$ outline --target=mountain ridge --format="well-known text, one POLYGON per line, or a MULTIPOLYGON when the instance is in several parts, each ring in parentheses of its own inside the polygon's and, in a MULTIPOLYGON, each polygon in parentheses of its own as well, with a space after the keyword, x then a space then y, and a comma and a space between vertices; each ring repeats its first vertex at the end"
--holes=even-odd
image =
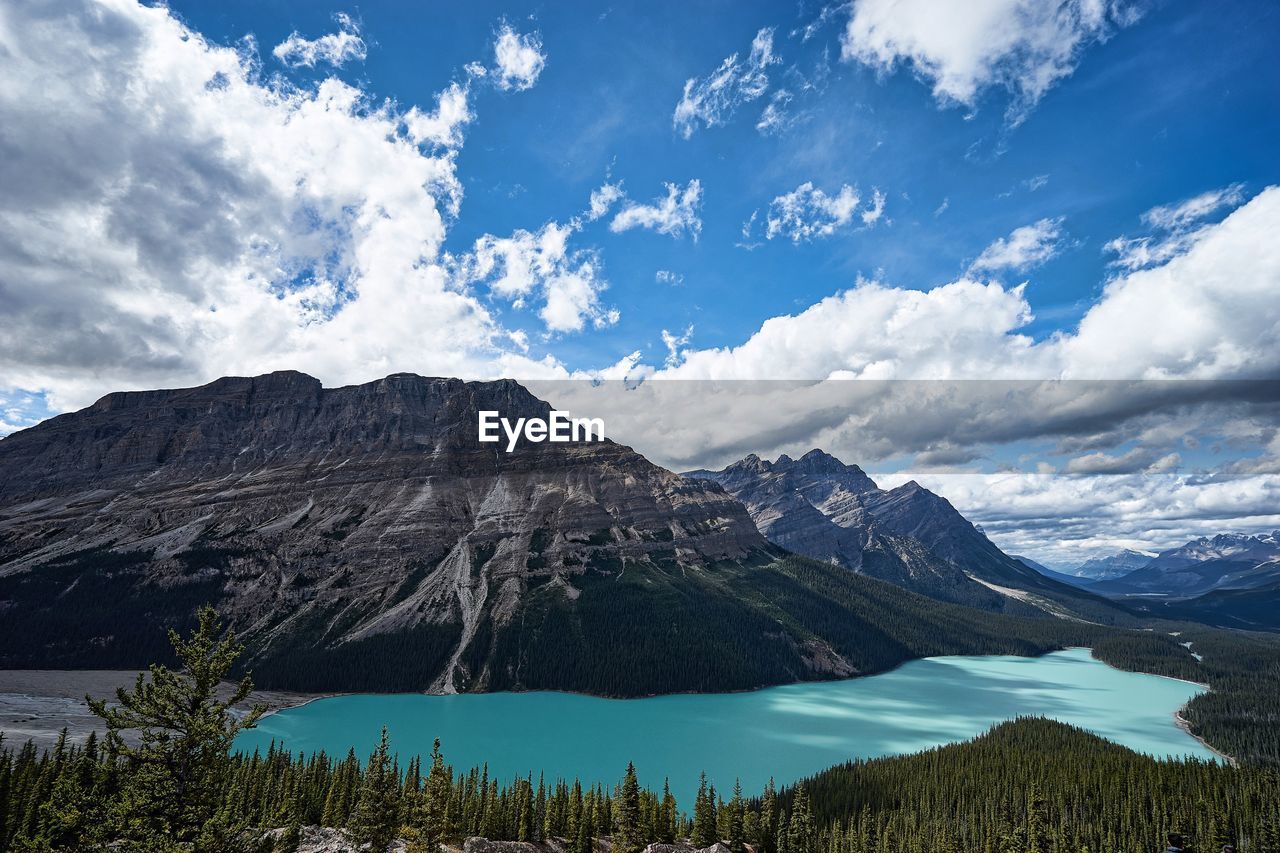
POLYGON ((718 484, 678 476, 614 441, 521 444, 511 453, 477 442, 477 410, 544 416, 550 407, 513 381, 479 383, 403 374, 331 390, 305 374, 288 371, 256 377, 228 377, 194 388, 108 394, 93 405, 0 439, 0 667, 129 667, 165 657, 162 626, 180 627, 198 604, 214 602, 248 647, 247 663, 261 686, 313 690, 487 690, 564 689, 608 695, 734 689, 879 671, 916 656, 953 653, 1036 653, 1087 637, 1083 625, 1001 617, 937 602, 830 565, 789 556, 764 538, 743 505, 718 484))
POLYGON ((752 454, 718 471, 699 469, 686 475, 715 481, 745 503, 757 525, 771 542, 806 556, 835 563, 936 598, 1002 612, 1062 615, 1063 608, 1092 619, 1124 621, 1128 616, 1099 597, 1048 577, 1003 552, 946 500, 913 481, 883 491, 859 466, 846 464, 816 447, 797 460, 785 455, 771 463, 752 454), (864 565, 863 555, 872 546, 889 554, 883 561, 864 565))

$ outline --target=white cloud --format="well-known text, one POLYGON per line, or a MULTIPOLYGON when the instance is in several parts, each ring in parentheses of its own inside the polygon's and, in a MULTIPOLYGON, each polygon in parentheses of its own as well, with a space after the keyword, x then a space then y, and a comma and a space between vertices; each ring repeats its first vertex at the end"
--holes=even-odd
POLYGON ((769 87, 768 67, 781 61, 773 55, 773 29, 761 28, 753 39, 749 54, 743 62, 736 53, 726 58, 716 70, 704 78, 690 78, 685 83, 682 96, 673 113, 673 127, 684 138, 688 140, 700 125, 710 127, 722 124, 744 103, 754 100, 765 94, 769 87))
POLYGON ((864 225, 869 226, 873 225, 880 220, 883 214, 886 200, 885 194, 880 189, 874 189, 871 205, 863 209, 860 215, 864 225))
POLYGON ((468 104, 468 91, 461 85, 455 82, 437 95, 436 107, 431 113, 425 113, 415 106, 405 114, 404 120, 408 136, 418 144, 429 144, 447 148, 458 148, 463 142, 462 130, 475 118, 468 104))
POLYGON ((1042 219, 1030 225, 1017 228, 1006 238, 998 238, 986 247, 969 268, 974 271, 998 271, 1004 269, 1022 272, 1044 263, 1058 253, 1063 235, 1062 217, 1042 219))
POLYGON ((1271 238, 1280 228, 1280 188, 1269 187, 1217 224, 1206 227, 1188 251, 1157 267, 1136 271, 1108 282, 1099 301, 1085 315, 1077 328, 1036 342, 1019 331, 1034 316, 1021 286, 1009 288, 964 278, 923 292, 866 281, 825 299, 798 314, 768 318, 748 340, 736 347, 691 351, 672 375, 679 378, 753 379, 774 378, 1006 378, 1147 379, 1254 377, 1280 374, 1280 302, 1273 297, 1280 288, 1280 242, 1271 238))
POLYGON ((1173 547, 1197 537, 1229 531, 1260 532, 1280 528, 1280 477, 1255 476, 1223 483, 1202 483, 1185 474, 1145 470, 1127 474, 1104 474, 1067 477, 1028 472, 945 474, 903 471, 890 478, 877 478, 882 486, 894 486, 911 479, 942 494, 969 519, 981 525, 989 536, 1008 553, 1026 554, 1051 565, 1073 566, 1092 556, 1125 548, 1155 551, 1173 547))
POLYGON ((1138 19, 1133 7, 1118 0, 971 0, 962 3, 945 0, 854 0, 851 14, 842 37, 842 56, 889 74, 901 64, 909 65, 916 75, 929 82, 938 102, 974 107, 982 90, 992 86, 1004 86, 1015 95, 1009 116, 1015 123, 1058 81, 1073 72, 1086 45, 1106 39, 1116 27, 1128 25, 1138 19))
POLYGON ((1176 467, 1180 461, 1178 453, 1160 454, 1154 448, 1136 447, 1122 454, 1111 454, 1101 451, 1097 451, 1070 459, 1063 469, 1064 473, 1075 475, 1106 474, 1129 474, 1137 472, 1162 473, 1176 467))
POLYGON ((1244 200, 1244 185, 1236 183, 1219 189, 1209 191, 1178 203, 1158 206, 1146 211, 1141 218, 1144 223, 1154 228, 1166 230, 1175 230, 1184 228, 1226 207, 1234 208, 1244 200))
POLYGON ((620 183, 607 182, 592 192, 586 217, 590 221, 598 220, 608 213, 614 204, 625 197, 620 183))
POLYGON ((772 95, 756 124, 756 129, 763 134, 770 135, 780 133, 788 127, 792 120, 786 109, 793 99, 793 95, 787 89, 778 89, 772 95))
POLYGON ((539 34, 518 34, 508 23, 502 23, 494 45, 496 84, 500 89, 522 91, 531 88, 536 82, 544 68, 546 60, 539 34))
POLYGON ((655 274, 655 282, 669 286, 681 286, 684 282, 684 278, 682 274, 667 270, 658 270, 655 274))
POLYGON ((664 363, 667 367, 671 367, 678 363, 681 357, 681 348, 688 344, 692 337, 693 326, 689 325, 682 334, 677 336, 665 329, 662 330, 661 335, 664 345, 667 349, 668 353, 664 363))
MULTIPOLYGON (((362 90, 330 77, 305 90, 259 74, 252 56, 210 43, 160 6, 61 0, 5 5, 0 30, 0 126, 4 127, 6 154, 0 161, 0 296, 0 376, 5 386, 44 392, 53 411, 83 406, 108 390, 195 384, 225 374, 249 375, 280 368, 303 368, 329 383, 360 381, 397 370, 458 376, 537 375, 560 370, 554 362, 527 360, 474 288, 454 279, 439 250, 463 196, 453 151, 470 110, 457 87, 445 89, 432 116, 371 103, 362 90)), ((597 268, 583 259, 548 291, 547 323, 564 328, 571 314, 593 318, 597 268)))
POLYGON ((276 46, 272 52, 276 59, 288 67, 315 67, 319 62, 339 67, 351 61, 365 61, 367 54, 366 45, 360 33, 360 26, 346 13, 338 13, 333 17, 339 26, 339 31, 325 35, 313 40, 307 40, 295 30, 287 39, 276 46))
POLYGON ((1244 187, 1240 183, 1206 192, 1181 202, 1154 207, 1143 214, 1141 219, 1154 233, 1137 237, 1119 236, 1104 245, 1104 251, 1114 254, 1113 266, 1131 271, 1162 264, 1187 251, 1207 232, 1203 220, 1224 208, 1234 208, 1244 200, 1244 187))
POLYGON ((509 301, 517 308, 524 308, 531 297, 541 298, 543 304, 538 314, 550 332, 572 332, 582 330, 588 321, 598 328, 616 322, 619 317, 618 311, 604 308, 600 303, 600 295, 608 286, 602 275, 601 261, 593 250, 570 250, 568 240, 580 227, 579 223, 562 224, 549 222, 536 232, 518 230, 509 237, 483 236, 477 240, 472 251, 457 261, 458 279, 468 283, 486 283, 491 294, 509 301))
MULTIPOLYGON (((792 191, 778 196, 771 203, 765 217, 765 239, 785 236, 798 243, 832 235, 837 230, 851 223, 862 199, 856 188, 845 184, 832 196, 809 182, 805 182, 792 191)), ((871 205, 863 208, 859 215, 864 225, 871 225, 880 219, 884 209, 885 195, 875 189, 871 205)), ((744 228, 744 240, 747 233, 744 228)))
POLYGON ((701 229, 702 223, 698 213, 702 196, 701 182, 697 179, 691 179, 683 189, 673 183, 665 183, 667 194, 665 198, 655 199, 650 205, 628 201, 610 222, 610 229, 617 233, 640 227, 678 238, 689 232, 696 241, 701 229))

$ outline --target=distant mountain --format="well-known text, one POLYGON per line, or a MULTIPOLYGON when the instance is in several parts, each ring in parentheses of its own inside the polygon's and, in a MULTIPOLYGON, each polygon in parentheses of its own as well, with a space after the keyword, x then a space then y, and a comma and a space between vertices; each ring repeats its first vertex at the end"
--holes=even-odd
POLYGON ((1030 567, 1044 576, 1057 581, 1081 588, 1086 588, 1094 582, 1089 579, 1059 572, 1049 568, 1027 557, 1019 555, 1010 555, 1015 559, 1030 567))
POLYGON ((716 481, 746 505, 758 527, 773 542, 795 552, 877 577, 932 597, 1005 611, 1090 612, 1092 618, 1107 620, 1125 617, 1101 599, 1047 577, 1003 552, 944 499, 913 481, 891 490, 881 490, 857 465, 848 465, 816 448, 796 461, 785 455, 772 463, 751 455, 719 471, 698 470, 685 475, 716 481))
MULTIPOLYGON (((82 411, 58 416, 0 441, 0 668, 133 667, 165 656, 164 626, 181 626, 199 603, 213 602, 248 646, 247 660, 260 686, 318 690, 434 690, 563 689, 611 695, 730 689, 878 671, 915 656, 946 653, 1035 652, 1073 641, 1068 623, 1007 619, 921 597, 832 565, 787 556, 760 534, 743 505, 717 484, 679 477, 614 442, 522 443, 512 453, 477 441, 477 411, 498 410, 505 417, 546 417, 550 407, 513 381, 475 382, 397 374, 366 384, 329 389, 305 374, 287 371, 249 378, 227 377, 197 388, 110 394, 82 411)), ((891 530, 866 544, 867 563, 894 556, 906 570, 943 573, 960 585, 968 581, 927 553, 912 555, 891 530)), ((846 471, 848 489, 861 487, 846 471)))
POLYGON ((1280 567, 1269 563, 1269 581, 1250 588, 1228 588, 1218 589, 1193 598, 1143 602, 1143 609, 1157 616, 1189 619, 1223 627, 1271 631, 1280 631, 1280 567))
POLYGON ((1067 572, 1067 574, 1094 581, 1114 579, 1130 573, 1150 563, 1154 555, 1127 549, 1105 557, 1089 559, 1067 572))
POLYGON ((1280 559, 1280 531, 1252 536, 1241 534, 1223 534, 1191 540, 1183 545, 1160 553, 1140 568, 1120 577, 1100 582, 1090 588, 1111 596, 1130 595, 1162 595, 1181 598, 1193 597, 1221 589, 1245 589, 1263 586, 1278 578, 1274 562, 1280 559))

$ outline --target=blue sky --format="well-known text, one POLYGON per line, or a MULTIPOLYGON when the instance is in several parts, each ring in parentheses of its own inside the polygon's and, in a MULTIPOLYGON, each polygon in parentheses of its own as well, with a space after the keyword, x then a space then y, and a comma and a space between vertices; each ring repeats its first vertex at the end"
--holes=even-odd
MULTIPOLYGON (((568 3, 475 3, 455 8, 400 2, 331 7, 314 3, 175 3, 171 6, 196 30, 227 44, 251 32, 265 49, 295 32, 313 38, 334 30, 333 12, 352 14, 368 47, 365 61, 318 69, 316 76, 340 75, 376 97, 423 105, 485 51, 500 20, 539 36, 548 61, 535 87, 523 92, 485 92, 476 99, 477 118, 457 159, 467 195, 447 246, 461 252, 476 238, 571 218, 608 175, 640 201, 663 195, 663 182, 702 182, 701 236, 676 239, 640 230, 614 235, 600 221, 585 229, 581 241, 600 247, 609 288, 603 301, 621 309, 617 323, 584 335, 562 335, 541 345, 572 369, 599 368, 637 349, 659 362, 666 353, 659 333, 691 326, 698 347, 741 344, 768 316, 796 312, 864 276, 920 290, 953 280, 993 240, 1043 218, 1062 218, 1063 249, 1041 266, 1008 277, 1030 279, 1027 297, 1038 318, 1024 329, 1039 338, 1077 322, 1109 275, 1106 241, 1140 229, 1139 216, 1147 209, 1237 182, 1254 192, 1278 180, 1274 141, 1280 137, 1280 70, 1272 57, 1280 16, 1275 4, 1171 2, 1133 5, 1141 19, 1081 48, 1074 72, 1057 82, 1014 128, 1006 113, 1014 96, 999 83, 983 88, 973 105, 939 106, 928 83, 905 66, 892 73, 840 59, 843 14, 836 12, 806 43, 798 31, 820 19, 822 4, 712 3, 599 7, 568 3), (772 92, 804 74, 819 90, 795 94, 792 125, 771 136, 755 130, 768 93, 685 139, 673 128, 672 115, 686 79, 706 77, 730 54, 745 55, 758 30, 771 27, 777 63, 768 68, 772 92), (800 246, 782 237, 745 251, 740 228, 753 212, 806 181, 833 195, 843 184, 886 194, 884 219, 872 229, 850 225, 800 246), (656 286, 658 269, 678 274, 680 286, 656 286)), ((537 318, 503 307, 504 320, 539 335, 537 318)))
POLYGON ((946 495, 1008 548, 1060 565, 1114 547, 1166 547, 1195 534, 1280 528, 1280 190, 1279 7, 1272 3, 1133 0, 851 0, 845 4, 713 2, 651 5, 245 2, 140 4, 132 0, 8 0, 0 12, 0 437, 118 390, 192 386, 223 376, 301 369, 333 387, 404 371, 478 379, 628 381, 627 388, 673 379, 716 380, 688 396, 729 413, 693 430, 691 409, 637 395, 572 397, 587 408, 609 405, 621 438, 673 467, 724 464, 733 453, 796 454, 818 445, 869 468, 888 486, 914 477, 946 495), (884 380, 1087 380, 1061 389, 931 386, 906 410, 890 396, 849 385, 856 408, 821 408, 833 382, 884 380), (797 395, 754 406, 723 382, 800 379, 797 395))

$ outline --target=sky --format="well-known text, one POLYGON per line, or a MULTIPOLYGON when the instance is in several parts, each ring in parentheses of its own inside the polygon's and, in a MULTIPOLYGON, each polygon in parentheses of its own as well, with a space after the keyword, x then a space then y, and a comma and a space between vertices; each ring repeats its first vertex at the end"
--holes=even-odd
POLYGON ((1270 2, 1163 0, 895 0, 700 4, 200 2, 143 5, 123 0, 9 0, 0 18, 0 435, 86 405, 108 391, 201 384, 219 376, 298 368, 336 386, 404 371, 480 379, 747 382, 758 380, 1079 381, 1055 410, 968 393, 906 441, 882 395, 838 422, 815 423, 790 402, 777 410, 794 423, 764 437, 748 415, 683 449, 664 445, 659 418, 628 401, 635 446, 668 465, 723 464, 732 450, 784 451, 825 442, 892 485, 913 477, 947 495, 1003 544, 1060 565, 1116 547, 1167 547, 1192 534, 1280 528, 1280 445, 1272 380, 1280 378, 1280 166, 1274 153, 1280 133, 1280 9, 1270 2), (1025 428, 973 430, 994 407, 1025 428), (1155 386, 1088 385, 1095 380, 1142 380, 1155 386))

